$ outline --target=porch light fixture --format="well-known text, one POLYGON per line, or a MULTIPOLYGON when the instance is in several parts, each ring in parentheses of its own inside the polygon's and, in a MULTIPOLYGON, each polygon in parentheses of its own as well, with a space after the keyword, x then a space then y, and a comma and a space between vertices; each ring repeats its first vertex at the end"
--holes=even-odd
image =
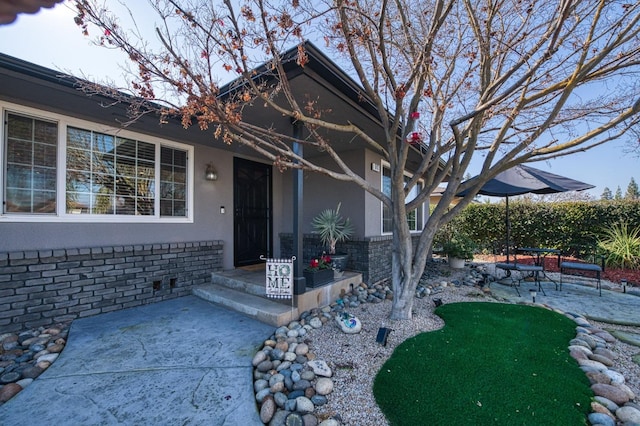
POLYGON ((530 290, 530 295, 531 293, 533 303, 536 303, 536 300, 535 300, 537 293, 535 290, 530 290))
POLYGON ((210 163, 206 165, 205 178, 208 181, 216 181, 218 177, 217 173, 211 163, 210 163))

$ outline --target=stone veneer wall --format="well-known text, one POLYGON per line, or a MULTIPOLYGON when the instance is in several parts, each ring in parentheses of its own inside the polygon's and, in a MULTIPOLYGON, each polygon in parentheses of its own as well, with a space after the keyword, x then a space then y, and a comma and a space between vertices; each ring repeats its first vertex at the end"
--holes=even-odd
POLYGON ((223 241, 195 242, 87 248, 0 253, 0 333, 17 331, 161 301, 190 294, 193 286, 209 282, 212 272, 222 269, 223 241))
MULTIPOLYGON (((391 278, 392 258, 392 236, 369 237, 361 239, 352 239, 338 244, 336 251, 349 254, 349 260, 346 269, 350 271, 361 273, 365 283, 372 284, 391 278)), ((312 258, 322 253, 323 246, 317 234, 304 234, 303 239, 303 261, 306 265, 312 258)), ((281 252, 280 256, 285 258, 293 256, 293 234, 283 232, 280 236, 281 252)), ((414 246, 416 245, 418 237, 414 237, 414 246)))

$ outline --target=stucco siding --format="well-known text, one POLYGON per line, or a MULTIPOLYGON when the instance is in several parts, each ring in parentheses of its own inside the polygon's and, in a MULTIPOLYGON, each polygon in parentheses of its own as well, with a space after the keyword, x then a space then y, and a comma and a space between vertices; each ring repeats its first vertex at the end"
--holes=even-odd
MULTIPOLYGON (((233 168, 232 153, 205 147, 196 147, 195 151, 193 193, 193 223, 134 223, 119 222, 111 223, 83 221, 79 222, 59 221, 52 217, 51 222, 14 222, 12 217, 8 215, 0 219, 2 234, 0 241, 0 253, 52 249, 74 249, 99 246, 165 243, 180 243, 198 240, 222 240, 229 249, 233 246, 233 199, 232 186, 233 168), (218 172, 219 179, 214 182, 204 180, 205 165, 212 160, 218 172), (221 206, 225 206, 225 213, 221 214, 221 206)), ((226 250, 223 266, 230 268, 233 264, 233 250, 226 250)))

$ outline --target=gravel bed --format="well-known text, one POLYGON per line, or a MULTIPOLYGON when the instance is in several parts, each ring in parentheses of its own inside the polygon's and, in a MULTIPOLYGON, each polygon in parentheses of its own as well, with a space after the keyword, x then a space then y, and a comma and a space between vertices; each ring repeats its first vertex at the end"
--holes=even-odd
MULTIPOLYGON (((640 397, 640 366, 632 360, 633 356, 640 355, 640 348, 636 346, 628 344, 616 339, 608 348, 619 355, 615 362, 614 369, 624 375, 626 381, 626 385, 633 391, 636 396, 636 402, 640 397)), ((591 324, 605 330, 621 330, 640 334, 640 327, 636 327, 620 325, 605 323, 589 320, 591 324)))
MULTIPOLYGON (((326 361, 334 372, 333 378, 335 386, 327 404, 318 408, 316 414, 320 420, 334 416, 341 420, 342 425, 374 426, 387 425, 387 421, 375 402, 372 391, 373 383, 376 374, 398 345, 408 338, 420 333, 439 329, 444 325, 443 321, 433 313, 435 308, 433 298, 440 298, 444 303, 482 301, 487 302, 499 302, 490 295, 477 288, 464 286, 458 287, 449 285, 442 292, 420 299, 414 299, 413 318, 409 321, 390 321, 391 300, 376 304, 367 303, 347 310, 362 321, 362 331, 358 334, 347 335, 343 333, 332 320, 321 328, 313 331, 308 337, 310 349, 318 358, 326 361), (379 327, 392 328, 385 347, 375 341, 379 327)), ((614 367, 627 378, 627 384, 637 396, 640 395, 640 367, 631 360, 632 356, 640 352, 639 348, 617 341, 611 349, 620 355, 614 367)), ((604 329, 618 328, 640 333, 640 328, 598 323, 604 329)), ((450 282, 456 276, 450 276, 442 279, 450 282)))

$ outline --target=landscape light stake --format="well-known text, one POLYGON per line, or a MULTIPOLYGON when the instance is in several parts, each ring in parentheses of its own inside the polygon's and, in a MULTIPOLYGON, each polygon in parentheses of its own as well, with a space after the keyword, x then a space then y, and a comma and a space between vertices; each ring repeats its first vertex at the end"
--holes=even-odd
POLYGON ((386 346, 389 333, 393 330, 392 329, 384 327, 380 327, 377 334, 376 341, 378 343, 384 346, 386 346))

